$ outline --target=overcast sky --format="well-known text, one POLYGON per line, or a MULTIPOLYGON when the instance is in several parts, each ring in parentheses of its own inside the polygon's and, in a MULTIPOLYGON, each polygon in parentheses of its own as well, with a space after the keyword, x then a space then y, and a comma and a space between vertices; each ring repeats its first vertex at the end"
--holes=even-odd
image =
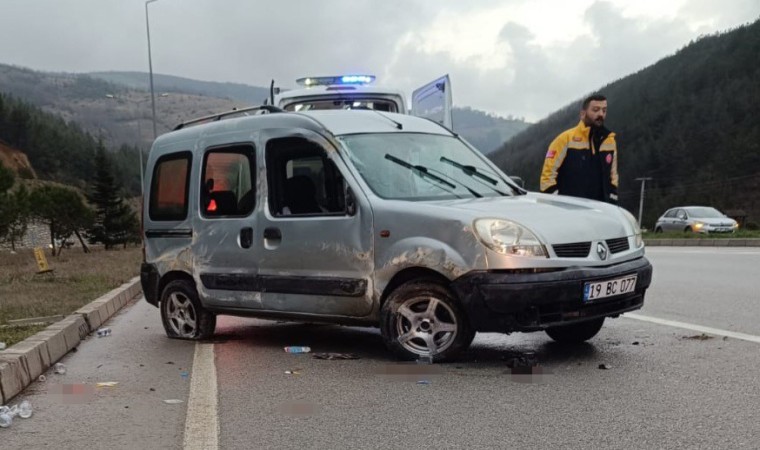
MULTIPOLYGON (((273 77, 282 87, 293 87, 296 77, 364 72, 377 75, 379 84, 400 88, 408 94, 417 86, 446 73, 451 75, 454 103, 504 115, 522 116, 533 122, 591 91, 668 56, 698 37, 752 22, 760 17, 760 0, 374 0, 160 0, 149 5, 153 72, 211 81, 231 81, 266 87, 273 77)), ((0 0, 0 62, 39 70, 75 72, 115 70, 148 71, 144 0, 0 0)))

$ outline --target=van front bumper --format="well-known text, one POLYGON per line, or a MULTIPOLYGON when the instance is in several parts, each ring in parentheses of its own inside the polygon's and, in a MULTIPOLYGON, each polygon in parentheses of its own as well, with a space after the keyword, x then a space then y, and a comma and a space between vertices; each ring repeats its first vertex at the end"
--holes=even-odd
POLYGON ((652 266, 645 257, 604 267, 575 267, 543 272, 524 270, 495 270, 470 272, 455 280, 452 285, 466 312, 473 328, 478 331, 489 332, 535 331, 558 325, 563 325, 603 317, 614 316, 642 308, 646 289, 651 285, 652 266), (590 301, 583 301, 584 284, 590 282, 610 280, 635 274, 637 277, 635 291, 626 294, 590 301))

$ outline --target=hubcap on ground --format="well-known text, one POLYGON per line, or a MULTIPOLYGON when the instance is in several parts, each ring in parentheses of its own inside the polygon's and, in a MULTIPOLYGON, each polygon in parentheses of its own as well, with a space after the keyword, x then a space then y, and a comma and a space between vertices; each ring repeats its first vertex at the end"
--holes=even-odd
POLYGON ((193 337, 196 329, 196 315, 194 307, 189 298, 180 292, 174 292, 169 297, 166 308, 167 317, 172 330, 181 337, 193 337))
POLYGON ((399 308, 395 317, 395 325, 399 343, 407 350, 417 355, 435 355, 444 351, 452 345, 458 333, 458 322, 452 309, 444 302, 432 297, 417 297, 405 301, 399 308))

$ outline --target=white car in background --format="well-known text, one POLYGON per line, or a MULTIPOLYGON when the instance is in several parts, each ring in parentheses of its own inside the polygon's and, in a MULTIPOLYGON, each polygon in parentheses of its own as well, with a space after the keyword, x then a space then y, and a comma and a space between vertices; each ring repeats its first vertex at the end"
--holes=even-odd
POLYGON ((655 233, 666 231, 677 231, 701 233, 707 234, 712 233, 733 233, 739 226, 737 222, 719 211, 713 207, 699 206, 688 206, 684 207, 677 207, 667 210, 657 221, 655 225, 655 233))

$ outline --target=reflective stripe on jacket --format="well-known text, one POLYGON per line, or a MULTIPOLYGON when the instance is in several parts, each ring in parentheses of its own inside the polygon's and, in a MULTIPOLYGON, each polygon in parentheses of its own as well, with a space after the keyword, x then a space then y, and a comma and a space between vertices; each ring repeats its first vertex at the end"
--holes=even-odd
POLYGON ((561 194, 594 199, 617 204, 618 172, 617 168, 618 164, 617 149, 614 133, 602 127, 600 130, 604 136, 599 149, 595 149, 589 139, 591 129, 581 121, 576 127, 563 132, 551 143, 545 157, 540 183, 540 191, 550 193, 557 191, 561 194))

